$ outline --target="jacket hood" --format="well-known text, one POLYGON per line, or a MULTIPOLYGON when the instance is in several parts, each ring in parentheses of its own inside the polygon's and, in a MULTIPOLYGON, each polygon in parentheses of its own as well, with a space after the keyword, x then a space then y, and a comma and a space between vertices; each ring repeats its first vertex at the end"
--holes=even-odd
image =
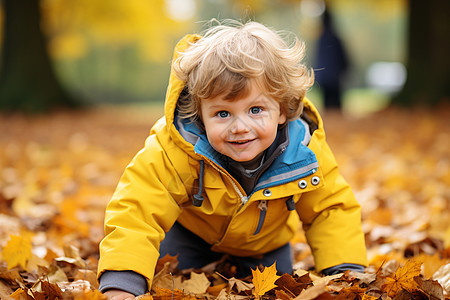
MULTIPOLYGON (((196 144, 196 140, 199 139, 198 133, 190 139, 186 139, 186 132, 180 133, 179 126, 176 125, 177 121, 175 115, 177 103, 181 93, 185 87, 185 82, 176 77, 173 71, 173 68, 171 68, 168 87, 166 93, 164 109, 165 123, 170 134, 174 142, 180 146, 193 156, 194 154, 192 146, 196 144)), ((190 34, 185 36, 179 41, 175 47, 172 61, 175 61, 178 57, 180 52, 184 51, 192 44, 198 41, 202 36, 195 34, 190 34)), ((318 127, 318 129, 323 129, 322 120, 317 110, 311 102, 306 97, 304 100, 304 110, 312 120, 318 127)), ((289 127, 295 126, 290 123, 289 127)))
MULTIPOLYGON (((176 107, 178 99, 185 86, 185 82, 176 77, 173 71, 173 67, 172 66, 169 81, 169 82, 166 94, 164 110, 165 119, 168 126, 172 126, 174 122, 175 114, 176 107)), ((199 40, 201 36, 194 34, 190 34, 192 35, 187 35, 180 40, 175 47, 172 62, 178 59, 179 53, 184 51, 192 44, 199 40)))

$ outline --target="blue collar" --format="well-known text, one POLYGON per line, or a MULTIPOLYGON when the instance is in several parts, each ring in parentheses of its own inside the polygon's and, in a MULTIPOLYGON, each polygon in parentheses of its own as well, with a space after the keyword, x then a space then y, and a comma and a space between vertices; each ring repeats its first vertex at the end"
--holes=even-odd
MULTIPOLYGON (((254 191, 269 187, 286 183, 309 175, 316 172, 319 165, 315 154, 306 146, 310 139, 309 126, 303 120, 298 119, 288 123, 289 137, 289 143, 284 152, 277 157, 271 165, 261 176, 256 186, 254 191)), ((223 155, 216 151, 210 144, 204 132, 196 123, 189 120, 177 118, 175 115, 175 126, 185 140, 194 145, 195 152, 208 158, 218 165, 223 167, 221 163, 223 155)))

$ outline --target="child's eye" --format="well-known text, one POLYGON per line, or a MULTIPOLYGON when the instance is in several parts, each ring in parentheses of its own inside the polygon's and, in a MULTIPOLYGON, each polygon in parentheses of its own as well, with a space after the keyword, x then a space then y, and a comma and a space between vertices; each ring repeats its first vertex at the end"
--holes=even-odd
POLYGON ((260 107, 254 107, 250 108, 250 113, 253 114, 258 114, 262 112, 262 108, 260 107))
POLYGON ((229 112, 225 111, 219 111, 216 115, 221 118, 225 118, 229 116, 229 112))

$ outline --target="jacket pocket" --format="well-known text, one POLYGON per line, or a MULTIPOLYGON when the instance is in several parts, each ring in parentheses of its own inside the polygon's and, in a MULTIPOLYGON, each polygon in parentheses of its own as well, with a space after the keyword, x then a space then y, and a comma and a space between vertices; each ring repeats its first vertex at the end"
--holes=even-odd
POLYGON ((267 200, 260 200, 258 207, 259 211, 260 209, 260 214, 258 224, 256 229, 253 235, 257 235, 260 232, 265 220, 266 215, 268 206, 268 204, 267 200))

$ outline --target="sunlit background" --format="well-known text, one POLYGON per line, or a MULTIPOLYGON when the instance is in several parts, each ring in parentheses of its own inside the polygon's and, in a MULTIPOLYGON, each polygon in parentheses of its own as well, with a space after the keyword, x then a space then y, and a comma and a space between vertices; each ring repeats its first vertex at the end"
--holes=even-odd
MULTIPOLYGON (((287 30, 296 34, 307 43, 306 63, 312 67, 315 57, 316 42, 321 32, 321 16, 326 8, 323 0, 276 0, 140 0, 41 0, 42 28, 48 39, 48 49, 60 80, 67 89, 78 98, 89 103, 155 103, 163 101, 167 83, 173 47, 179 38, 188 33, 199 32, 205 28, 205 22, 213 18, 221 20, 228 18, 258 21, 277 30, 287 30)), ((384 108, 389 102, 389 97, 400 90, 406 79, 405 67, 407 0, 335 0, 326 5, 333 17, 336 30, 342 40, 350 58, 350 68, 343 78, 345 90, 343 97, 343 110, 351 114, 364 114, 384 108)), ((321 108, 322 104, 321 91, 316 85, 307 96, 321 108)))

